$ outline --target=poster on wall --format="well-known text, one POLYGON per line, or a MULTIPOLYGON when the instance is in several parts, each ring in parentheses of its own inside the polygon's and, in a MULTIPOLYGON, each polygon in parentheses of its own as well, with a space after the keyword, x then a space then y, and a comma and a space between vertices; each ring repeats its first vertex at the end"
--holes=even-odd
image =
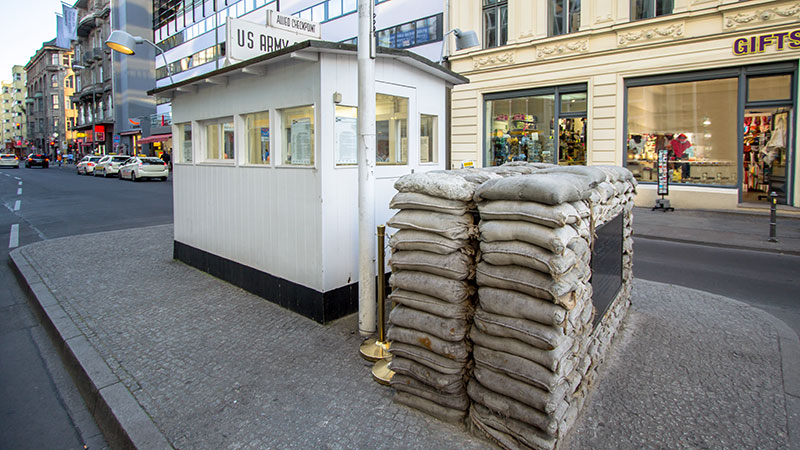
POLYGON ((306 165, 311 165, 311 123, 309 118, 292 119, 291 130, 291 164, 306 165))
POLYGON ((669 180, 668 159, 668 150, 663 149, 658 151, 658 155, 657 168, 658 178, 657 195, 668 195, 669 180))
POLYGON ((348 117, 336 117, 335 122, 335 160, 337 165, 348 165, 357 164, 357 119, 348 117))

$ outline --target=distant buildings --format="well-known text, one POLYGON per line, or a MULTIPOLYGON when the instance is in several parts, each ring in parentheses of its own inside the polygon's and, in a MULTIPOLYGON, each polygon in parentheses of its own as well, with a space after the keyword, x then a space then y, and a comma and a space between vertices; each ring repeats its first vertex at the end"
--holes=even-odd
POLYGON ((2 131, 2 145, 4 149, 16 149, 24 146, 27 134, 27 130, 26 107, 25 100, 27 93, 25 68, 19 64, 12 67, 12 77, 11 81, 2 81, 2 91, 0 95, 2 106, 0 113, 0 117, 2 124, 1 133, 2 131))

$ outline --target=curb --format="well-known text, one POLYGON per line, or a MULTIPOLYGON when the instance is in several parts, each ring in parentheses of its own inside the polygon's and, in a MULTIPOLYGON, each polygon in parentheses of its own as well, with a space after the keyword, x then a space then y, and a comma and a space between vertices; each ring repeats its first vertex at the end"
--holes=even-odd
POLYGON ((80 331, 21 251, 24 247, 9 252, 10 264, 23 289, 27 292, 32 309, 52 340, 91 414, 111 447, 121 449, 173 449, 173 447, 127 388, 111 370, 103 358, 80 331))
POLYGON ((765 247, 759 247, 739 245, 728 243, 718 243, 676 238, 654 235, 636 233, 634 224, 634 239, 639 238, 651 240, 674 242, 686 244, 699 245, 720 248, 744 250, 755 251, 796 256, 800 256, 800 251, 765 247))

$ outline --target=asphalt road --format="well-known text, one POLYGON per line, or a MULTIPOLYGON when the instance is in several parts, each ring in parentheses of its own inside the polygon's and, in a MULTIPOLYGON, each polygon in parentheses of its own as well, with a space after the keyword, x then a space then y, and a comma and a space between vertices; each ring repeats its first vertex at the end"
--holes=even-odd
MULTIPOLYGON (((72 167, 52 167, 48 169, 0 169, 0 257, 3 261, 0 267, 0 306, 0 448, 29 449, 93 449, 106 448, 106 443, 88 411, 44 329, 38 323, 8 263, 10 247, 26 245, 40 240, 73 235, 170 223, 172 219, 172 197, 171 180, 165 183, 157 181, 133 183, 119 180, 77 176, 72 167)), ((103 274, 86 274, 86 281, 103 274)))

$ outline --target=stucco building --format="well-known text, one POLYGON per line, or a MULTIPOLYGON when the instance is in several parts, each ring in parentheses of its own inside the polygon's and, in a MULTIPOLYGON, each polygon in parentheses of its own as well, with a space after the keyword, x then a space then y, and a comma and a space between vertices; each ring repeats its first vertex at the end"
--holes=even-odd
POLYGON ((12 76, 11 80, 2 82, 2 112, 2 144, 4 149, 18 149, 25 145, 27 126, 25 103, 25 98, 27 94, 26 81, 26 77, 24 67, 20 65, 14 65, 12 68, 12 76))

